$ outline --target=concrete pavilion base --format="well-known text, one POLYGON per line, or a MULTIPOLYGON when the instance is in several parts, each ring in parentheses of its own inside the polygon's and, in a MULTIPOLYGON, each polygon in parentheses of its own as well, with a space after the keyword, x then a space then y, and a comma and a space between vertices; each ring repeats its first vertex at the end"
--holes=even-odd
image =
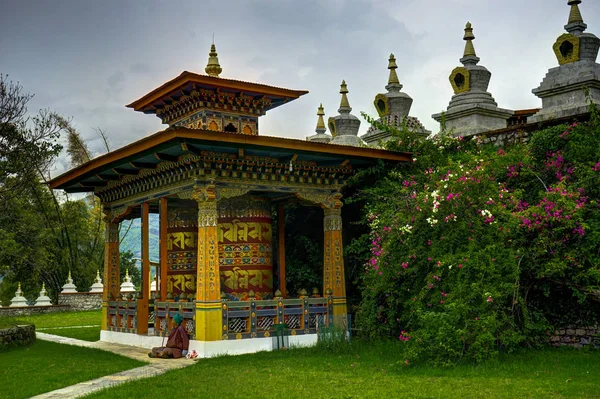
MULTIPOLYGON (((271 351, 276 349, 275 337, 260 338, 233 340, 209 341, 202 341, 190 340, 189 350, 196 350, 199 356, 205 358, 223 355, 234 355, 252 353, 263 351, 271 351)), ((127 333, 108 331, 102 330, 100 336, 100 341, 122 344, 150 349, 164 345, 163 337, 153 336, 149 336, 127 333)), ((305 334, 307 335, 290 336, 286 336, 289 347, 307 347, 316 345, 317 341, 317 334, 305 334)))

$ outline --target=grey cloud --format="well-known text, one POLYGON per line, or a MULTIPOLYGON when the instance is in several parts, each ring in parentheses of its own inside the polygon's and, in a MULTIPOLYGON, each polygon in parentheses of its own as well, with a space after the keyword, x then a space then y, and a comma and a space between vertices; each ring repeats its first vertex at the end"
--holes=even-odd
POLYGON ((150 64, 143 62, 134 62, 136 63, 130 65, 128 70, 132 73, 136 74, 141 74, 148 73, 152 72, 152 68, 150 64))

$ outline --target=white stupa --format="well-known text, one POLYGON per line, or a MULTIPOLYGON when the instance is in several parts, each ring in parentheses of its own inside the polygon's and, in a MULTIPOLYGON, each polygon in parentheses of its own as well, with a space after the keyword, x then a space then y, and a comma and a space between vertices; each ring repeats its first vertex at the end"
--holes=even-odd
POLYGON ((102 293, 103 291, 103 287, 104 287, 98 269, 97 274, 97 275, 94 281, 94 283, 91 287, 90 293, 102 293))
POLYGON ((36 300, 35 306, 48 306, 52 305, 50 298, 46 295, 45 285, 43 282, 42 287, 39 296, 36 300))
POLYGON ((124 278, 123 282, 120 287, 120 292, 123 293, 135 292, 136 291, 133 283, 131 278, 128 273, 128 269, 126 269, 126 274, 124 278))
POLYGON ((15 297, 11 299, 11 302, 10 307, 21 307, 28 306, 25 297, 23 297, 23 294, 21 290, 21 284, 19 281, 17 290, 15 293, 15 297))
POLYGON ((150 285, 150 291, 152 292, 156 292, 157 290, 157 278, 156 275, 150 285))
POLYGON ((73 280, 71 277, 71 271, 69 270, 68 278, 66 283, 67 284, 63 285, 61 293, 77 293, 77 287, 73 284, 73 280))

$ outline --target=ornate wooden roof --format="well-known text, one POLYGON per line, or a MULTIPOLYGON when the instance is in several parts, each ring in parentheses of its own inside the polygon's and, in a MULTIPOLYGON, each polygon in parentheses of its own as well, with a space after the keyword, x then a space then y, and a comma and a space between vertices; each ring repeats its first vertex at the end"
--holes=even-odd
POLYGON ((264 181, 315 187, 333 185, 343 185, 345 178, 352 174, 354 169, 374 165, 380 160, 394 163, 411 161, 411 154, 367 148, 311 142, 303 140, 264 136, 253 136, 175 127, 159 132, 116 150, 100 156, 53 179, 49 183, 51 189, 63 189, 68 192, 94 192, 104 201, 111 202, 129 195, 126 191, 135 188, 136 192, 142 192, 168 184, 183 174, 186 178, 223 180, 240 184, 264 181))
POLYGON ((286 89, 255 83, 198 74, 185 71, 183 73, 130 104, 126 107, 149 114, 156 114, 163 122, 169 124, 181 117, 200 108, 257 116, 263 115, 267 111, 308 93, 308 91, 286 89))

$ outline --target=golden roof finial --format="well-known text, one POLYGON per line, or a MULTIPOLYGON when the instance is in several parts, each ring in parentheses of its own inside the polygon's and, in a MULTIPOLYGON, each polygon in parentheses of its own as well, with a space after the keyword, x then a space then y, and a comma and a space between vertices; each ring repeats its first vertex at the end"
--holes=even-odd
POLYGON ((472 56, 476 57, 476 53, 472 42, 475 38, 472 26, 470 22, 467 22, 467 23, 464 30, 465 31, 464 40, 466 41, 464 53, 464 57, 472 56))
POLYGON ((581 22, 581 23, 584 22, 578 6, 582 1, 580 0, 569 0, 567 4, 571 6, 568 23, 569 24, 581 22))
POLYGON ((129 278, 128 269, 126 269, 126 274, 125 278, 129 278))
POLYGON ((395 70, 398 68, 395 57, 393 53, 391 53, 389 58, 388 69, 390 70, 389 74, 388 85, 395 84, 400 84, 397 74, 395 70))
POLYGON ((318 119, 315 131, 318 133, 325 133, 326 129, 323 117, 325 115, 324 110, 322 104, 322 102, 318 108, 317 116, 318 114, 318 119))
POLYGON ((219 63, 218 56, 214 42, 214 36, 213 38, 213 42, 210 49, 208 63, 205 69, 206 73, 210 76, 219 77, 219 74, 223 71, 219 63))
POLYGON ((340 94, 342 94, 342 98, 341 100, 340 107, 337 111, 341 113, 345 110, 347 114, 348 113, 352 110, 351 109, 347 96, 348 91, 346 82, 343 80, 340 86, 340 94))

